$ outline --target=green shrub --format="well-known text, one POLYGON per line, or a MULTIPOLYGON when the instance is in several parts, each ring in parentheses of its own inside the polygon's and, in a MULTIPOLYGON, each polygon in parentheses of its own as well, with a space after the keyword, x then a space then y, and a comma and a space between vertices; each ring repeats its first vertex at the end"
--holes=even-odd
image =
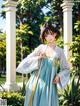
POLYGON ((73 75, 70 80, 70 84, 68 85, 67 85, 66 89, 58 91, 60 103, 60 106, 80 106, 79 103, 80 105, 80 93, 79 80, 79 76, 77 80, 74 79, 76 79, 76 75, 73 75))
POLYGON ((64 37, 60 36, 57 41, 57 46, 61 47, 62 49, 64 45, 64 43, 63 38, 64 37))
POLYGON ((16 92, 1 92, 0 94, 0 98, 5 99, 7 99, 7 105, 14 106, 24 106, 24 95, 23 97, 22 93, 16 92))
POLYGON ((66 87, 67 88, 62 91, 64 92, 60 91, 59 90, 59 95, 60 105, 63 106, 80 106, 80 35, 75 36, 73 37, 73 41, 71 45, 70 50, 72 50, 72 58, 71 56, 70 60, 72 64, 72 70, 69 72, 71 72, 70 75, 70 84, 66 87))
MULTIPOLYGON (((73 38, 73 42, 72 42, 70 50, 72 50, 72 56, 70 60, 72 64, 74 69, 77 69, 78 75, 80 72, 79 73, 80 69, 80 35, 78 35, 73 38)), ((76 70, 75 71, 76 73, 76 70)))

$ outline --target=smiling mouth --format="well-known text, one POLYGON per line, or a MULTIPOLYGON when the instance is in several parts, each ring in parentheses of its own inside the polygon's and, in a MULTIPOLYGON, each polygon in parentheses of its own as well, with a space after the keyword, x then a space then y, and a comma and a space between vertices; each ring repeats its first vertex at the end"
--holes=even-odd
POLYGON ((49 42, 53 42, 52 38, 50 41, 49 39, 49 42))

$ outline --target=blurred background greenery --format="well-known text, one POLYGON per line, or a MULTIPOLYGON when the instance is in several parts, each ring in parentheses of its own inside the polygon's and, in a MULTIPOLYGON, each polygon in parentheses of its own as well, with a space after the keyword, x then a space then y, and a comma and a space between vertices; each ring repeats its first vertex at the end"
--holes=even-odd
MULTIPOLYGON (((59 46, 63 48, 64 44, 63 43, 63 14, 62 9, 60 5, 62 4, 63 0, 18 0, 18 2, 16 14, 16 66, 18 66, 18 65, 22 60, 24 58, 36 47, 41 43, 39 39, 40 31, 40 26, 46 21, 51 20, 53 24, 55 24, 58 29, 59 29, 61 33, 61 37, 58 39, 57 44, 59 46)), ((70 59, 72 65, 70 73, 71 73, 70 78, 70 83, 63 91, 59 91, 59 94, 60 106, 80 106, 80 2, 75 2, 73 8, 73 29, 73 41, 70 45, 70 50, 72 50, 72 56, 70 59)), ((5 82, 6 64, 6 34, 4 33, 0 30, 0 84, 2 84, 5 82)), ((22 75, 18 75, 17 73, 17 82, 22 82, 22 75)), ((1 17, 5 18, 5 13, 3 10, 0 15, 1 17)), ((3 93, 1 93, 1 97, 4 98, 8 98, 8 94, 6 94, 7 96, 5 97, 3 93)), ((21 95, 24 95, 23 91, 25 88, 24 86, 21 90, 21 95)), ((13 93, 13 95, 9 97, 12 98, 7 100, 12 100, 14 94, 16 97, 18 96, 13 93)), ((15 102, 15 106, 22 106, 23 102, 20 105, 15 102)), ((2 9, 4 6, 5 5, 2 5, 2 9)), ((17 100, 18 99, 14 100, 17 101, 17 100)), ((10 103, 12 102, 7 102, 10 103)))

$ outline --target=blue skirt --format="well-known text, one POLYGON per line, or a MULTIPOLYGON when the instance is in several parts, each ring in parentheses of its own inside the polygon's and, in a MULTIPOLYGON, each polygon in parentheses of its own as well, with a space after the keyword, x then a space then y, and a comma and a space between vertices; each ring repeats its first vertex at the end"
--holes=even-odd
POLYGON ((30 78, 27 84, 26 89, 25 101, 24 106, 59 106, 59 103, 57 91, 57 85, 52 83, 52 82, 54 79, 57 73, 57 66, 54 58, 54 60, 53 60, 49 58, 45 58, 42 62, 41 64, 42 64, 39 70, 35 71, 32 73, 30 78), (40 73, 40 74, 37 73, 41 72, 40 73), (39 74, 39 78, 38 76, 39 74))

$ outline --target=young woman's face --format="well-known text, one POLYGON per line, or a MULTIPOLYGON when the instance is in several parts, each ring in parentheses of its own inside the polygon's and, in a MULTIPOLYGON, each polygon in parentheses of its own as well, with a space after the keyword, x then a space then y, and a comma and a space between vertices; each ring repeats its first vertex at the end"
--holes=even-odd
POLYGON ((53 43, 55 41, 56 33, 52 34, 54 35, 49 34, 45 36, 45 40, 49 43, 53 43))

